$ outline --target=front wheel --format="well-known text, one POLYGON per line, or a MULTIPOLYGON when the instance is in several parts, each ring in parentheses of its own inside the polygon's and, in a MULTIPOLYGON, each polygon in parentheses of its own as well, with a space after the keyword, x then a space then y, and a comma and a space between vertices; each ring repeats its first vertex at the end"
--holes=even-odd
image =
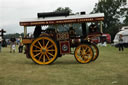
POLYGON ((77 46, 75 50, 75 54, 73 55, 75 55, 75 59, 80 63, 84 63, 82 64, 87 63, 88 63, 92 60, 93 56, 93 51, 91 47, 87 44, 80 44, 82 45, 77 46))
POLYGON ((38 64, 50 64, 54 62, 56 60, 58 52, 58 49, 56 44, 55 41, 54 42, 51 38, 47 37, 40 37, 36 39, 32 42, 32 43, 30 47, 30 54, 33 61, 38 64))

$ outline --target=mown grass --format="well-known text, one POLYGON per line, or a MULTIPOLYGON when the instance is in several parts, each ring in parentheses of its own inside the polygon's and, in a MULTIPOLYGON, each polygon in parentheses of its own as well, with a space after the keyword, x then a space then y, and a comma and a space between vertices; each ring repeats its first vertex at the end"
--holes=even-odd
POLYGON ((23 53, 22 54, 17 52, 15 53, 9 53, 9 48, 4 48, 2 49, 2 53, 0 53, 0 85, 128 85, 128 49, 126 49, 122 52, 119 52, 117 48, 109 46, 107 47, 99 47, 100 51, 100 54, 97 60, 88 64, 78 64, 73 55, 66 55, 59 58, 51 65, 38 65, 34 63, 31 59, 27 59, 23 53))

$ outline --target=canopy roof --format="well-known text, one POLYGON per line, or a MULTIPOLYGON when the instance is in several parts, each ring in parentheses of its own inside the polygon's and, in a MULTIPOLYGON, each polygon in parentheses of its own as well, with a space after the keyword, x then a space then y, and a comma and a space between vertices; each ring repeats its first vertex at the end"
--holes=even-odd
POLYGON ((47 25, 62 24, 77 23, 88 22, 103 21, 104 19, 104 14, 102 13, 96 13, 98 14, 94 14, 82 15, 73 15, 65 16, 51 17, 41 18, 27 19, 20 21, 20 25, 23 26, 30 26, 43 25, 47 25))

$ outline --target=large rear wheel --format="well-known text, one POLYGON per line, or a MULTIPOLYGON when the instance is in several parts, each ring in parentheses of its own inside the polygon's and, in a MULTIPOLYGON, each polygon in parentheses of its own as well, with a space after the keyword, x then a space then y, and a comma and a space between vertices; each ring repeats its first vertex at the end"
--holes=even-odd
POLYGON ((51 38, 47 37, 40 37, 36 39, 32 42, 32 43, 30 47, 30 54, 32 58, 33 61, 38 64, 50 64, 54 62, 56 60, 58 52, 57 46, 55 42, 55 40, 54 42, 51 38))
POLYGON ((91 43, 91 47, 92 47, 94 54, 94 58, 93 56, 92 61, 94 61, 98 58, 99 54, 99 50, 97 46, 95 45, 97 44, 91 43))
POLYGON ((75 51, 75 55, 74 53, 76 60, 80 63, 84 63, 82 64, 87 63, 88 63, 92 60, 93 56, 93 51, 91 47, 87 44, 83 44, 79 45, 78 47, 76 47, 75 51))

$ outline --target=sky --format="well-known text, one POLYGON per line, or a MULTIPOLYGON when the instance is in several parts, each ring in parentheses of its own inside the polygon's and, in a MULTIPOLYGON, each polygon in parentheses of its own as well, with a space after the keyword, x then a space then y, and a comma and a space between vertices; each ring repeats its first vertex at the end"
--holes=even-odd
MULTIPOLYGON (((0 0, 0 29, 3 28, 6 32, 6 34, 15 33, 22 33, 24 31, 23 26, 20 26, 19 23, 22 19, 31 18, 35 18, 37 17, 37 13, 44 12, 51 12, 55 10, 59 7, 69 7, 72 11, 74 13, 84 11, 88 14, 92 11, 95 6, 96 3, 98 3, 98 0, 0 0)), ((28 28, 28 32, 31 32, 32 29, 30 28, 28 28)))

